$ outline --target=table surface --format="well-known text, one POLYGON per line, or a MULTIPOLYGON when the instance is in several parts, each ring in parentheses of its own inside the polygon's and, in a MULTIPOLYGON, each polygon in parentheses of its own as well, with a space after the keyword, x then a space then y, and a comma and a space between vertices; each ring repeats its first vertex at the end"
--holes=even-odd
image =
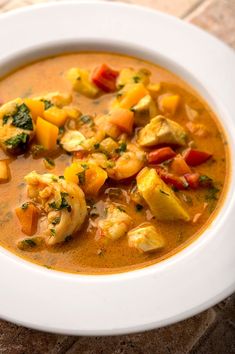
MULTIPOLYGON (((4 321, 0 321, 0 354, 78 354, 112 354, 178 354, 229 354, 235 353, 235 294, 218 305, 192 318, 171 326, 138 334, 112 337, 80 337, 57 335, 40 332, 15 325, 4 321)), ((235 0, 123 0, 128 3, 135 3, 169 13, 201 27, 223 40, 235 49, 235 0)), ((47 0, 0 0, 0 13, 16 8, 46 1, 47 0)))

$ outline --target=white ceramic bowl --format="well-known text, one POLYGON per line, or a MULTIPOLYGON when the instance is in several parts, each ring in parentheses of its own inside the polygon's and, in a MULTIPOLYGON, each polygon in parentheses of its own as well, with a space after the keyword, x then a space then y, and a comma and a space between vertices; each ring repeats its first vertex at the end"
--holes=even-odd
POLYGON ((224 203, 219 213, 211 225, 198 239, 185 249, 163 262, 139 270, 113 275, 90 276, 70 274, 49 270, 22 260, 0 247, 0 317, 30 327, 53 332, 84 335, 101 335, 125 333, 150 329, 176 322, 200 312, 231 294, 235 289, 235 208, 234 151, 235 131, 234 127, 235 111, 234 89, 235 85, 235 56, 233 51, 219 41, 200 30, 172 17, 136 6, 99 2, 66 2, 29 7, 0 16, 0 76, 22 64, 47 55, 73 50, 86 49, 115 51, 135 55, 163 65, 182 77, 200 92, 218 115, 226 131, 231 152, 232 169, 228 192, 224 203))

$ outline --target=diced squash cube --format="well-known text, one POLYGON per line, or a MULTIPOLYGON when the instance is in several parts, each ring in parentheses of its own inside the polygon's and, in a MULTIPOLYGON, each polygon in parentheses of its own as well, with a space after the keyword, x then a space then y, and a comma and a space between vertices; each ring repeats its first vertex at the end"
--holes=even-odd
POLYGON ((165 144, 174 145, 185 146, 186 142, 187 135, 183 127, 182 128, 179 124, 172 120, 168 119, 160 115, 151 119, 150 123, 145 126, 139 133, 138 139, 138 143, 142 146, 153 146, 161 144, 165 144))
POLYGON ((129 231, 127 237, 128 237, 128 241, 129 247, 133 247, 138 249, 140 251, 144 252, 148 252, 155 251, 161 249, 165 246, 165 240, 162 235, 158 232, 154 226, 150 224, 144 225, 143 223, 143 225, 129 231))
POLYGON ((171 96, 165 95, 167 96, 162 97, 161 102, 161 104, 160 104, 164 112, 171 113, 169 114, 174 115, 179 105, 180 101, 180 96, 178 95, 169 95, 171 96))
POLYGON ((132 132, 134 120, 134 113, 128 109, 120 108, 116 108, 111 111, 109 115, 109 122, 113 123, 114 124, 123 131, 130 134, 132 132))
POLYGON ((55 149, 59 132, 59 131, 58 127, 45 120, 40 117, 38 117, 36 124, 36 135, 38 143, 44 147, 45 149, 50 150, 55 149))
POLYGON ((0 183, 2 183, 7 182, 10 178, 10 173, 8 165, 6 160, 1 160, 0 163, 0 183))
POLYGON ((182 176, 184 175, 192 172, 190 168, 183 157, 179 154, 172 160, 171 167, 172 172, 175 174, 182 176))
POLYGON ((27 98, 23 100, 25 101, 24 102, 29 109, 32 115, 33 121, 34 119, 35 123, 38 117, 39 116, 43 116, 44 112, 44 103, 42 101, 28 98, 27 98))
POLYGON ((65 171, 64 172, 64 176, 66 181, 71 182, 78 184, 79 182, 78 177, 78 173, 82 172, 84 169, 81 165, 80 163, 75 162, 70 165, 71 166, 66 167, 65 171))
POLYGON ((71 68, 67 73, 67 77, 69 81, 70 81, 72 85, 74 90, 88 97, 93 98, 98 95, 99 91, 99 90, 96 85, 94 85, 90 79, 90 74, 88 70, 77 68, 71 68))
POLYGON ((105 170, 104 170, 100 167, 97 165, 93 164, 89 164, 88 168, 85 172, 85 181, 84 186, 80 184, 80 185, 83 189, 85 194, 92 195, 97 195, 101 187, 102 187, 106 180, 108 176, 105 170))
POLYGON ((39 211, 33 204, 29 204, 25 203, 22 207, 18 207, 15 211, 21 225, 22 231, 24 233, 27 235, 33 235, 37 230, 37 226, 39 215, 39 211))
POLYGON ((156 99, 158 96, 160 92, 161 88, 161 84, 159 83, 151 83, 153 84, 149 84, 147 87, 147 88, 149 92, 152 97, 152 98, 156 99))
POLYGON ((64 176, 67 181, 70 181, 80 185, 83 190, 85 194, 92 195, 97 195, 100 189, 103 185, 108 176, 106 172, 100 167, 96 164, 91 162, 88 163, 84 161, 85 162, 75 162, 65 169, 64 176))
POLYGON ((189 221, 190 217, 187 211, 185 210, 180 201, 176 196, 172 189, 167 186, 158 175, 155 169, 151 169, 146 167, 138 174, 137 179, 137 184, 138 190, 149 206, 151 211, 157 220, 176 220, 180 219, 185 221, 189 221))
POLYGON ((148 94, 148 92, 144 85, 141 83, 136 84, 130 85, 130 87, 122 96, 120 100, 119 105, 122 108, 129 109, 131 108, 139 102, 141 98, 142 98, 148 94))
POLYGON ((66 112, 62 109, 55 106, 53 106, 48 109, 44 111, 44 118, 51 123, 59 127, 63 126, 65 123, 68 116, 66 112))

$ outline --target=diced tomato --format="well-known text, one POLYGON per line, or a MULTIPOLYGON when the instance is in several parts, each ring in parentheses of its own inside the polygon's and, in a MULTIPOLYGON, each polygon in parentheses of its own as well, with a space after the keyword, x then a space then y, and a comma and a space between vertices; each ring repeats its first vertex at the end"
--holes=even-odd
POLYGON ((114 92, 116 89, 116 79, 119 74, 119 72, 110 68, 105 64, 101 65, 95 69, 92 75, 92 80, 94 84, 102 90, 106 92, 114 92))
POLYGON ((176 153, 169 147, 163 147, 150 152, 148 155, 148 162, 150 163, 154 163, 158 164, 170 159, 176 156, 176 153))
POLYGON ((201 164, 205 162, 210 158, 211 158, 212 154, 205 152, 197 150, 195 150, 190 148, 188 149, 187 149, 184 155, 184 158, 186 162, 189 166, 196 166, 201 164))
POLYGON ((179 177, 167 172, 164 168, 157 166, 156 169, 157 173, 166 184, 169 184, 176 188, 176 189, 181 190, 185 189, 188 187, 188 183, 184 177, 179 177))
POLYGON ((185 174, 184 176, 189 185, 189 187, 193 189, 197 189, 199 186, 199 180, 200 176, 199 173, 191 173, 189 174, 185 174))

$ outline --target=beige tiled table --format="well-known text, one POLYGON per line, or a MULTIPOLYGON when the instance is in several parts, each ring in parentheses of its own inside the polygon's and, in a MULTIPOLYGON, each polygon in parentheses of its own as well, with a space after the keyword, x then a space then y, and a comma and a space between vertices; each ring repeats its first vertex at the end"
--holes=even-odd
MULTIPOLYGON (((28 329, 11 324, 0 320, 0 354, 60 354, 64 353, 71 354, 169 354, 183 354, 187 353, 202 354, 235 354, 235 295, 218 305, 197 316, 177 324, 164 328, 139 334, 113 337, 73 337, 49 334, 28 329)), ((172 14, 197 25, 217 36, 235 48, 235 0, 124 0, 128 3, 136 3, 172 14)), ((46 0, 0 0, 0 13, 18 7, 42 2, 46 0)))

